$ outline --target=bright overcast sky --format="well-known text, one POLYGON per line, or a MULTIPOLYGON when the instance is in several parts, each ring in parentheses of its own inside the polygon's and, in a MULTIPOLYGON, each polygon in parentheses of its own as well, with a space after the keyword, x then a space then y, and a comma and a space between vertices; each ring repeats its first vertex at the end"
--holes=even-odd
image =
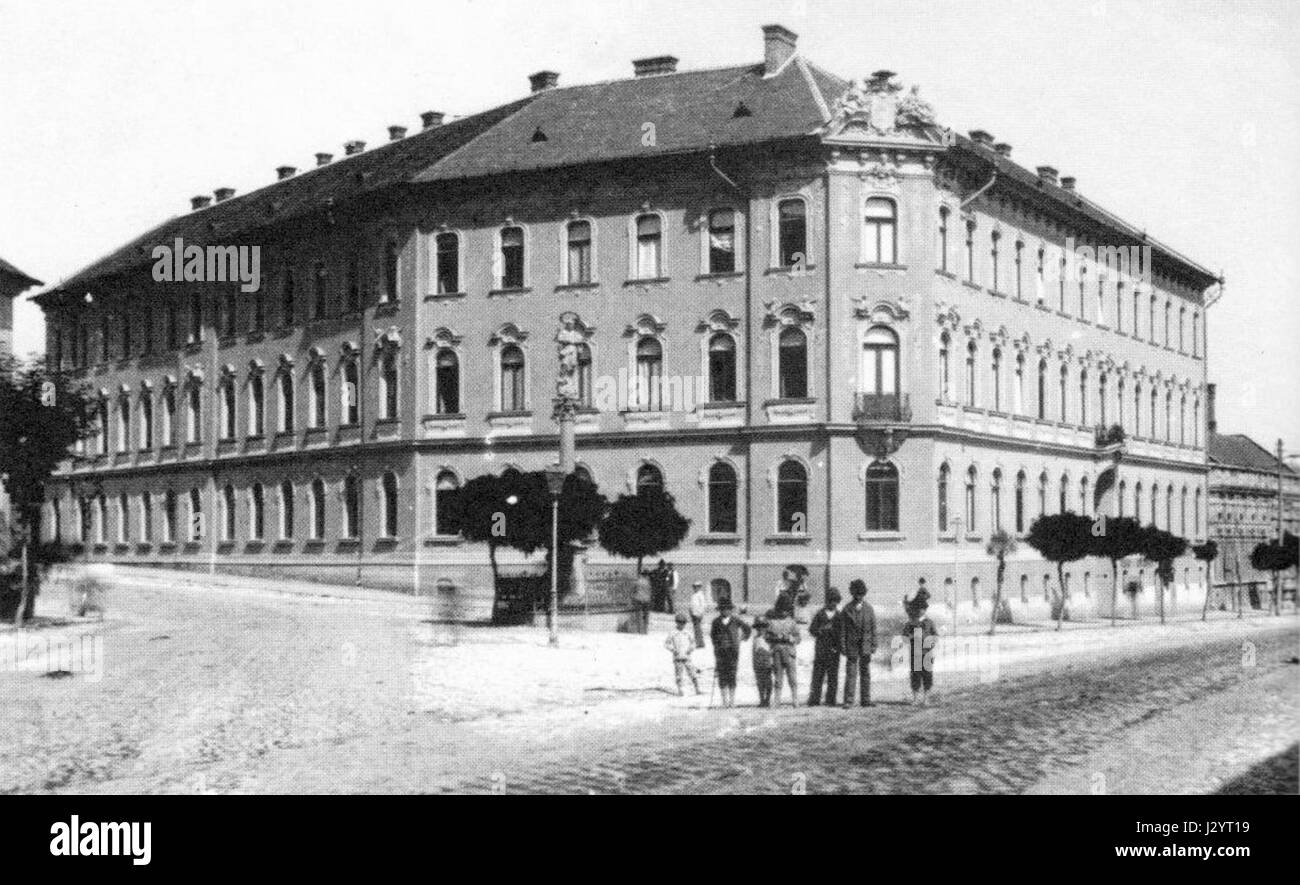
MULTIPOLYGON (((584 0, 365 2, 69 2, 0 0, 0 256, 47 283, 55 282, 170 215, 186 212, 190 196, 228 185, 244 192, 271 181, 276 165, 310 166, 317 150, 341 154, 346 139, 382 143, 388 124, 419 127, 419 111, 469 113, 525 94, 528 74, 546 67, 560 72, 562 85, 630 75, 632 58, 670 52, 686 69, 761 59, 760 25, 777 21, 797 31, 802 54, 843 77, 860 77, 883 67, 920 86, 944 123, 961 131, 982 127, 1014 146, 1014 157, 1029 168, 1046 163, 1078 178, 1080 192, 1227 278, 1227 296, 1209 312, 1210 379, 1219 383, 1219 429, 1250 434, 1269 447, 1279 434, 1300 449, 1300 296, 1296 283, 1300 270, 1300 4, 1289 0, 1142 0, 878 2, 874 0, 584 0)), ((18 305, 16 351, 38 350, 43 337, 39 310, 18 305)))

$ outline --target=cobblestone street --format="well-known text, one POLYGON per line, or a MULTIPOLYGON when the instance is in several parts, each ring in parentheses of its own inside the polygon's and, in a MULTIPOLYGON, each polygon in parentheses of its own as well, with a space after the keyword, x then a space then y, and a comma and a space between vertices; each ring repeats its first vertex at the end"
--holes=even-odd
POLYGON ((1300 729, 1295 616, 1121 627, 1074 625, 1074 636, 1034 630, 1007 637, 998 678, 988 682, 940 672, 938 704, 924 710, 907 706, 901 674, 881 670, 874 709, 759 709, 751 706, 752 676, 742 671, 739 708, 705 710, 706 697, 678 699, 667 691, 671 679, 659 637, 566 634, 560 650, 547 649, 543 632, 439 628, 413 601, 383 597, 349 599, 167 585, 162 578, 113 590, 104 622, 58 621, 66 607, 56 593, 41 597, 42 625, 29 636, 90 635, 102 639, 102 678, 53 678, 42 671, 0 672, 1 792, 218 793, 309 792, 882 793, 905 792, 1214 792, 1251 771, 1250 788, 1295 791, 1294 753, 1285 755, 1300 729))

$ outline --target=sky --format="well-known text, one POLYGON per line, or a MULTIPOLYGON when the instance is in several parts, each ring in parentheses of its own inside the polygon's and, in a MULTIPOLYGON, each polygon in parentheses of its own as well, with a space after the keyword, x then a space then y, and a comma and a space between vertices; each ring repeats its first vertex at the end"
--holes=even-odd
MULTIPOLYGON (((471 113, 527 94, 527 75, 543 68, 560 72, 561 85, 630 76, 632 58, 676 54, 683 69, 757 61, 762 58, 761 25, 780 22, 798 33, 801 54, 844 78, 890 68, 934 105, 940 122, 962 132, 981 128, 1014 145, 1013 157, 1024 166, 1051 165, 1078 179, 1079 192, 1226 278, 1225 294, 1208 314, 1210 380, 1219 384, 1219 430, 1248 433, 1271 449, 1278 436, 1300 451, 1300 290, 1300 4, 1289 0, 909 0, 531 0, 368 0, 364 3, 220 0, 83 2, 0 0, 0 256, 51 285, 168 217, 188 211, 190 197, 224 185, 245 192, 272 181, 276 165, 310 166, 317 150, 341 154, 346 140, 385 141, 388 124, 419 128, 419 112, 471 113)), ((43 347, 41 312, 25 300, 17 305, 15 350, 24 353, 43 347)))

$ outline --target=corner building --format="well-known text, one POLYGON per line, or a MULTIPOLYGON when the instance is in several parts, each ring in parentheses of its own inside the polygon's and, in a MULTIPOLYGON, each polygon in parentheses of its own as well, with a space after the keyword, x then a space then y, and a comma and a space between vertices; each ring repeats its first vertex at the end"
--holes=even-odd
MULTIPOLYGON (((862 575, 886 606, 919 578, 972 612, 987 608, 995 570, 982 545, 995 525, 1022 534, 1041 512, 1129 513, 1199 540, 1205 528, 1205 291, 1217 282, 1208 271, 1089 202, 1052 168, 1024 169, 987 133, 955 134, 887 71, 850 83, 802 58, 790 30, 767 26, 758 64, 680 73, 672 56, 635 61, 632 79, 569 88, 540 71, 522 100, 452 122, 430 112, 414 135, 397 126, 380 148, 350 142, 346 153, 240 197, 223 190, 44 294, 51 359, 101 396, 101 429, 61 472, 46 522, 90 558, 361 583, 423 593, 457 586, 487 593, 487 551, 461 542, 439 512, 439 496, 481 472, 539 468, 554 461, 558 438, 551 416, 560 315, 575 314, 584 409, 578 419, 577 462, 609 496, 661 482, 693 522, 689 537, 672 556, 687 592, 696 578, 739 600, 765 605, 784 564, 807 564, 816 590, 862 575), (189 245, 260 244, 264 286, 252 295, 229 283, 154 283, 149 250, 180 237, 189 245), (1069 244, 1150 249, 1149 274, 1132 276, 1085 263, 1067 279, 1059 271, 1069 244), (1120 424, 1128 433, 1121 447, 1099 445, 1096 427, 1120 424)), ((1056 573, 1025 547, 1007 567, 1012 606, 1040 606, 1056 573)), ((1109 594, 1108 565, 1084 561, 1069 568, 1076 609, 1109 594)), ((1174 593, 1195 595, 1204 580, 1189 559, 1174 593)), ((594 580, 620 565, 591 549, 587 569, 594 580)))

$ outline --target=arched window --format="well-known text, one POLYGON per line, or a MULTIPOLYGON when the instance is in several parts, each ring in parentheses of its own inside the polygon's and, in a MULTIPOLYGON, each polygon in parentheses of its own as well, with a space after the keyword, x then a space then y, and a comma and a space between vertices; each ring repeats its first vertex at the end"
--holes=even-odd
POLYGON ((1002 356, 1001 347, 994 347, 991 352, 990 375, 990 381, 992 397, 992 407, 994 411, 1002 411, 1001 390, 1002 356))
POLYGON ((708 524, 710 533, 735 533, 739 529, 737 516, 738 482, 734 468, 726 462, 716 461, 710 468, 708 476, 708 524))
POLYGON ((1180 352, 1185 352, 1185 332, 1186 314, 1187 312, 1185 307, 1180 307, 1178 318, 1178 348, 1180 352))
POLYGON ((1167 486, 1165 500, 1165 515, 1164 528, 1168 531, 1172 531, 1174 527, 1174 496, 1175 494, 1173 484, 1167 486))
POLYGON ((1068 380, 1069 370, 1068 365, 1062 364, 1059 375, 1059 420, 1063 423, 1068 422, 1068 380))
POLYGON ((1098 386, 1098 392, 1099 396, 1098 405, 1098 411, 1099 423, 1103 426, 1107 426, 1107 392, 1108 380, 1106 372, 1099 373, 1098 386))
POLYGON ((1021 602, 1027 604, 1029 600, 1028 598, 1029 588, 1029 576, 1025 574, 1021 574, 1019 584, 1021 602))
POLYGON ((310 517, 311 533, 310 537, 314 540, 322 540, 325 536, 325 487, 322 479, 314 479, 310 486, 310 517))
POLYGON ((326 370, 323 361, 318 360, 312 364, 309 373, 310 380, 309 393, 309 426, 313 428, 323 428, 326 424, 327 419, 326 412, 327 391, 326 370))
POLYGON ((708 233, 709 237, 708 256, 708 272, 713 274, 732 273, 736 271, 735 211, 724 208, 711 211, 708 217, 708 233))
POLYGON ((1153 386, 1150 397, 1150 438, 1154 441, 1157 437, 1157 419, 1159 402, 1158 395, 1158 390, 1153 386))
POLYGON ((187 434, 186 441, 191 444, 200 442, 202 433, 202 410, 201 389, 197 383, 190 383, 187 392, 187 434))
POLYGON ((357 476, 349 475, 344 479, 343 488, 342 528, 341 537, 345 539, 354 539, 358 537, 360 528, 360 515, 361 497, 360 482, 357 476))
POLYGON ((863 392, 876 395, 895 395, 899 389, 899 381, 898 336, 891 330, 882 326, 875 326, 868 330, 863 340, 863 357, 861 379, 863 392))
POLYGON ((282 433, 292 432, 294 428, 294 386, 292 372, 287 368, 279 374, 279 423, 278 430, 282 433))
MULTIPOLYGON (((153 520, 152 497, 150 491, 143 491, 140 496, 139 527, 140 541, 146 544, 151 543, 153 539, 153 520)), ((59 510, 56 505, 53 511, 56 518, 54 538, 59 538, 59 533, 57 523, 57 518, 59 514, 59 510)))
POLYGON ((1193 416, 1192 420, 1193 440, 1193 446, 1196 447, 1200 446, 1200 402, 1198 397, 1193 401, 1193 416))
POLYGON ((1159 500, 1159 489, 1158 484, 1153 483, 1150 492, 1150 523, 1155 526, 1158 522, 1159 500))
POLYGON ((802 199, 793 198, 780 201, 778 208, 778 265, 783 268, 798 266, 806 266, 810 263, 807 248, 807 230, 806 207, 802 199))
POLYGON ((1086 369, 1082 369, 1079 374, 1079 413, 1080 417, 1079 424, 1085 426, 1088 424, 1088 375, 1086 369))
POLYGON ((658 340, 645 335, 637 342, 636 359, 637 396, 631 407, 645 411, 658 411, 663 407, 662 398, 662 383, 663 357, 662 346, 658 340))
POLYGON ((233 485, 228 484, 223 487, 221 499, 221 541, 226 542, 233 541, 235 536, 236 512, 236 495, 233 485))
POLYGON ((171 490, 167 490, 164 495, 163 508, 163 543, 175 543, 177 533, 176 518, 177 504, 175 492, 171 490))
POLYGON ((1047 408, 1047 361, 1041 358, 1038 364, 1037 379, 1037 418, 1041 420, 1046 420, 1047 408))
POLYGON ((1001 517, 1002 499, 1002 472, 1000 468, 995 468, 991 475, 990 498, 990 521, 991 529, 995 531, 1002 529, 1001 517))
POLYGON ((648 493, 663 492, 665 488, 664 478, 658 467, 652 464, 645 463, 638 468, 636 479, 636 491, 637 495, 648 493))
POLYGON ((295 520, 294 493, 292 483, 286 480, 279 487, 280 538, 286 540, 294 538, 295 520))
POLYGON ((950 375, 951 339, 949 334, 946 330, 940 335, 939 350, 939 394, 942 401, 949 402, 951 397, 950 375))
POLYGON ((808 396, 807 341, 805 333, 799 328, 787 327, 780 334, 778 342, 779 397, 784 399, 803 398, 808 396))
POLYGON ((1200 357, 1200 321, 1199 314, 1193 310, 1192 317, 1192 339, 1191 343, 1192 355, 1196 357, 1200 357))
POLYGON ((638 279, 656 279, 662 277, 662 249, 663 239, 661 218, 656 214, 645 214, 637 217, 635 222, 636 234, 636 243, 634 276, 638 279))
POLYGON ((131 408, 129 396, 121 396, 118 401, 117 416, 118 414, 117 441, 117 452, 122 453, 128 452, 131 442, 131 408))
POLYGON ((525 249, 523 228, 516 226, 509 226, 500 230, 500 262, 499 289, 518 289, 525 287, 525 249))
POLYGON ((175 389, 167 386, 162 393, 163 410, 162 427, 162 446, 171 447, 175 444, 176 424, 176 408, 175 389))
POLYGON ((1118 485, 1118 493, 1116 498, 1117 510, 1116 515, 1123 518, 1125 515, 1127 491, 1127 483, 1121 479, 1118 485))
POLYGON ((1193 526, 1194 532, 1194 537, 1199 538, 1202 532, 1201 525, 1202 499, 1202 492, 1200 487, 1197 487, 1194 493, 1193 526))
POLYGON ((459 414, 460 410, 459 396, 460 392, 460 380, 459 361, 456 352, 447 346, 437 350, 435 356, 435 413, 444 415, 459 414))
POLYGON ((265 537, 265 494, 264 487, 259 483, 255 483, 250 487, 249 500, 249 536, 251 540, 260 541, 265 537))
POLYGON ((866 201, 864 208, 863 238, 861 252, 863 262, 870 263, 897 264, 896 240, 897 226, 897 207, 892 199, 873 197, 866 201))
POLYGON ((1186 443, 1186 412, 1187 400, 1186 395, 1182 395, 1180 399, 1179 424, 1178 442, 1181 445, 1186 443))
POLYGON ((383 475, 381 482, 383 525, 384 538, 396 538, 398 534, 398 483, 396 475, 390 471, 383 475))
POLYGON ((1171 315, 1172 307, 1170 302, 1166 301, 1164 308, 1164 342, 1165 346, 1170 346, 1172 341, 1172 336, 1171 315))
POLYGON ((154 445, 153 428, 153 403, 151 391, 146 390, 141 393, 139 400, 139 422, 140 428, 138 444, 141 451, 151 451, 154 445))
POLYGON ((970 590, 972 605, 978 609, 980 602, 980 581, 978 577, 972 577, 970 583, 970 590))
POLYGON ((867 531, 898 531, 899 479, 897 468, 893 464, 877 461, 868 466, 865 477, 866 491, 866 522, 865 527, 867 531))
POLYGON ((1047 503, 1048 497, 1049 478, 1047 472, 1045 470, 1040 474, 1038 486, 1038 504, 1037 511, 1039 516, 1043 516, 1048 514, 1048 507, 1047 503))
POLYGON ((977 524, 976 519, 976 493, 977 471, 973 465, 968 468, 965 487, 964 528, 967 533, 973 533, 976 529, 977 524))
POLYGON ((359 393, 360 389, 359 376, 359 358, 354 355, 344 359, 342 365, 342 377, 341 400, 344 426, 354 426, 358 424, 360 419, 360 412, 359 393))
POLYGON ((192 543, 196 543, 202 540, 205 528, 204 523, 201 491, 197 488, 191 488, 188 498, 189 510, 189 531, 188 540, 192 543))
POLYGON ((1023 534, 1026 529, 1026 504, 1025 500, 1026 490, 1026 476, 1023 470, 1017 473, 1016 479, 1014 509, 1014 524, 1016 534, 1023 534))
POLYGON ((1069 512, 1068 502, 1069 490, 1069 480, 1068 475, 1063 473, 1061 476, 1059 486, 1059 505, 1058 512, 1063 513, 1069 512))
POLYGON ((1124 377, 1120 376, 1116 382, 1116 421, 1121 427, 1125 427, 1125 405, 1124 401, 1126 393, 1124 377))
POLYGON ((444 232, 437 235, 435 239, 436 265, 436 291, 440 294, 452 294, 460 291, 459 282, 459 247, 459 235, 453 232, 444 232))
POLYGON ((1080 508, 1079 513, 1085 516, 1089 514, 1091 509, 1089 497, 1090 484, 1087 475, 1080 478, 1079 492, 1080 498, 1080 508))
POLYGON ((950 210, 946 207, 941 207, 939 212, 938 242, 937 247, 939 260, 938 265, 940 271, 948 272, 949 244, 949 224, 950 210))
POLYGON ((1000 255, 999 251, 1001 235, 999 231, 993 230, 990 236, 990 289, 995 292, 1001 292, 1000 265, 1000 255))
POLYGON ((459 533, 460 525, 453 508, 449 506, 452 497, 459 488, 459 483, 455 474, 449 470, 443 470, 438 473, 435 481, 433 505, 433 530, 435 535, 444 536, 452 536, 459 533))
POLYGON ((1140 382, 1135 381, 1133 393, 1133 423, 1134 433, 1140 435, 1141 428, 1142 387, 1140 382))
POLYGON ((807 517, 808 483, 806 470, 800 462, 793 460, 786 460, 779 465, 777 473, 777 513, 776 530, 780 533, 806 534, 808 530, 807 517))
POLYGON ((265 432, 265 397, 263 376, 259 371, 249 376, 248 385, 248 435, 255 437, 262 437, 265 432))
POLYGON ((1187 535, 1187 518, 1188 496, 1188 490, 1185 485, 1181 490, 1179 512, 1179 534, 1185 538, 1187 535))
POLYGON ((1020 415, 1024 414, 1024 387, 1025 357, 1024 353, 1017 353, 1014 374, 1014 383, 1012 408, 1015 414, 1020 415))
POLYGON ((1173 438, 1172 409, 1172 391, 1166 391, 1164 420, 1165 430, 1165 442, 1172 442, 1173 438))
POLYGON ((976 406, 976 391, 977 387, 976 374, 977 344, 973 340, 968 342, 966 361, 966 390, 965 405, 972 407, 976 406))
POLYGON ((737 367, 735 340, 731 335, 724 333, 717 333, 710 338, 708 345, 709 383, 710 402, 735 402, 737 387, 736 381, 737 367))
POLYGON ((116 543, 123 546, 129 542, 129 502, 128 497, 124 492, 118 496, 116 518, 116 543))
POLYGON ((1143 521, 1143 484, 1139 481, 1134 484, 1133 501, 1134 512, 1133 516, 1139 523, 1143 521))
POLYGON ((937 484, 937 528, 940 533, 949 531, 949 501, 950 469, 947 463, 940 465, 937 484))
POLYGON ((566 230, 567 251, 566 256, 567 283, 571 285, 581 285, 590 283, 592 279, 592 230, 590 222, 577 220, 567 223, 566 230))
POLYGON ((971 283, 975 283, 975 258, 974 239, 975 221, 967 221, 966 228, 965 251, 965 260, 966 280, 971 283))
POLYGON ((524 353, 518 345, 510 344, 502 348, 500 357, 501 375, 501 409, 506 412, 526 411, 525 368, 524 353))
POLYGON ((380 358, 380 419, 397 419, 399 408, 398 368, 396 352, 390 347, 385 349, 380 358))

